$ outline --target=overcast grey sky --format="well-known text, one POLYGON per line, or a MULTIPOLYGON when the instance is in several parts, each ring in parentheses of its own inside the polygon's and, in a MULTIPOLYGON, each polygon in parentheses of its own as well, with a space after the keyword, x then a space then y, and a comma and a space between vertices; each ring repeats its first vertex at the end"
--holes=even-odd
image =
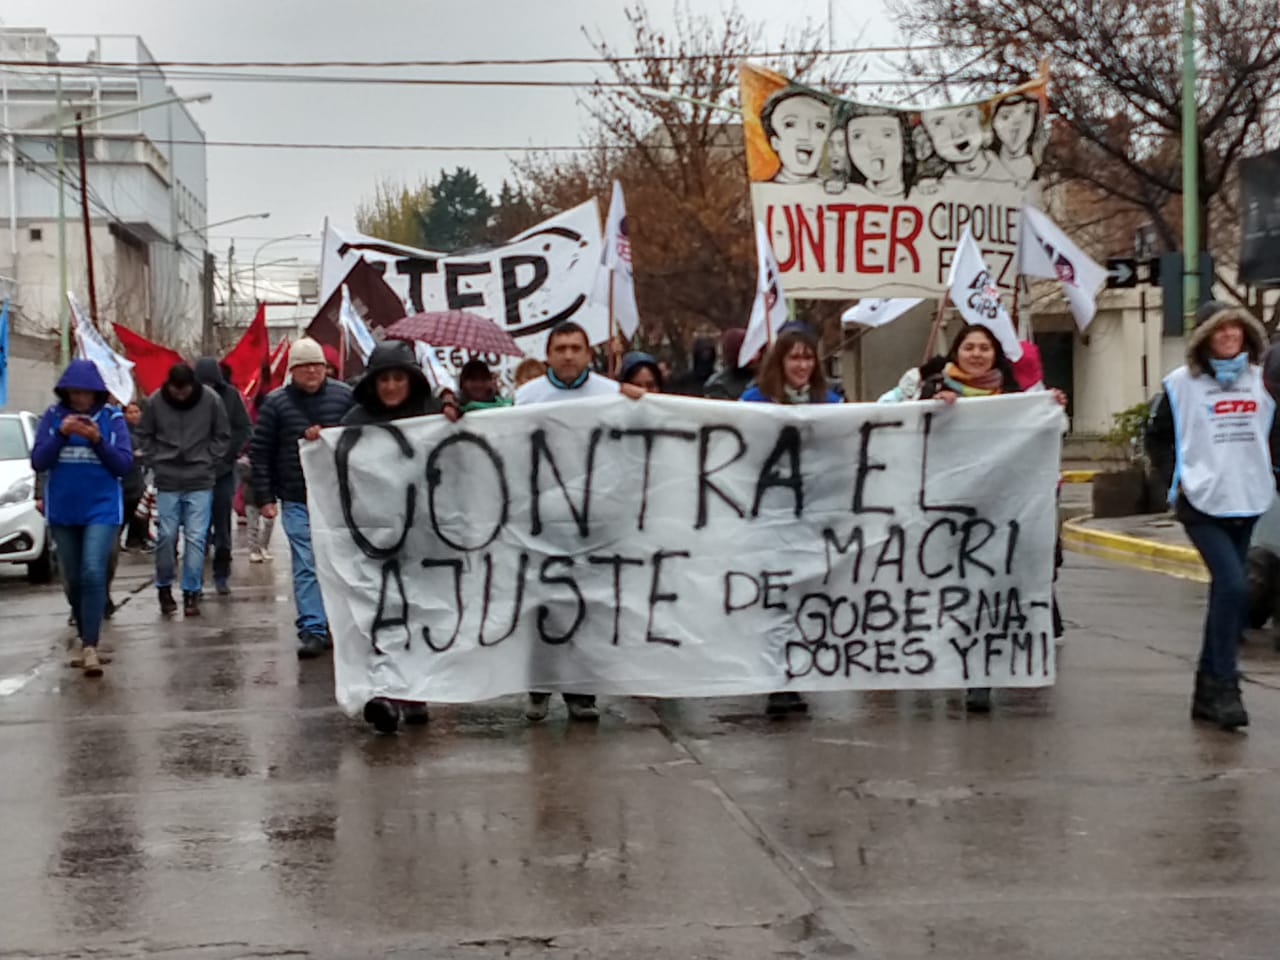
MULTIPOLYGON (((628 40, 622 3, 597 0, 370 0, 221 0, 217 3, 171 0, 7 0, 2 9, 5 26, 42 26, 54 33, 119 33, 140 35, 158 60, 422 59, 426 58, 591 56, 582 26, 620 45, 628 40)), ((172 83, 180 94, 213 92, 213 101, 191 107, 210 140, 347 141, 354 143, 577 144, 585 122, 572 90, 263 84, 176 79, 172 83)), ((413 180, 424 173, 434 176, 442 166, 469 165, 494 192, 511 169, 509 157, 498 153, 404 153, 296 151, 209 147, 209 222, 267 209, 273 216, 211 231, 213 249, 222 257, 229 237, 236 236, 238 259, 268 238, 318 231, 326 214, 337 224, 351 224, 355 206, 382 176, 413 180)), ((835 46, 891 41, 896 36, 879 0, 856 4, 835 0, 835 46)), ((826 25, 828 0, 738 0, 745 15, 766 24, 766 42, 808 21, 826 25)), ((577 79, 590 67, 512 67, 510 76, 577 79)), ((317 259, 316 241, 273 244, 262 260, 291 255, 317 259)), ((718 14, 727 7, 719 0, 687 0, 694 13, 718 14)), ((649 6, 659 23, 672 21, 672 0, 652 0, 649 6)), ((423 75, 468 76, 452 69, 418 71, 423 75)), ((503 76, 492 69, 471 75, 503 76)))

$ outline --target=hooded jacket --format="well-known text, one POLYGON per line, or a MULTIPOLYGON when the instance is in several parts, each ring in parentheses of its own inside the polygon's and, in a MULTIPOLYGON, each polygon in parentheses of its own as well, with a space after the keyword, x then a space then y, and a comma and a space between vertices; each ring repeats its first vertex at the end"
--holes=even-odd
POLYGON ((341 425, 362 425, 438 413, 442 410, 440 402, 433 395, 429 381, 418 363, 411 347, 403 341, 389 341, 378 345, 372 351, 364 374, 353 389, 354 404, 342 418, 341 425), (376 380, 380 373, 396 369, 405 371, 409 378, 410 392, 405 402, 394 408, 387 408, 378 398, 376 380))
POLYGON ((223 403, 229 421, 230 441, 226 454, 217 469, 217 477, 224 477, 235 468, 236 461, 249 441, 253 425, 239 391, 225 380, 217 359, 212 357, 203 357, 197 360, 194 369, 199 382, 214 391, 223 403))
POLYGON ((197 380, 188 399, 180 403, 169 396, 167 383, 154 392, 148 399, 138 433, 148 462, 154 474, 156 490, 166 492, 189 492, 213 489, 231 442, 229 422, 225 408, 215 392, 206 388, 197 380))
POLYGON ((305 479, 300 461, 299 442, 310 425, 333 426, 339 425, 354 402, 351 388, 329 377, 315 393, 307 393, 292 383, 272 391, 262 403, 249 448, 255 500, 260 507, 279 501, 306 503, 307 495, 305 479))
POLYGON ((127 425, 120 410, 108 404, 108 393, 100 373, 90 360, 72 360, 54 388, 60 401, 47 409, 39 422, 31 457, 33 469, 46 475, 43 490, 45 516, 50 524, 72 526, 99 524, 120 525, 123 521, 121 478, 129 472, 133 458, 127 425), (97 395, 88 415, 97 426, 102 438, 95 444, 78 435, 66 436, 60 430, 63 419, 76 413, 69 405, 67 391, 73 389, 91 390, 97 395))

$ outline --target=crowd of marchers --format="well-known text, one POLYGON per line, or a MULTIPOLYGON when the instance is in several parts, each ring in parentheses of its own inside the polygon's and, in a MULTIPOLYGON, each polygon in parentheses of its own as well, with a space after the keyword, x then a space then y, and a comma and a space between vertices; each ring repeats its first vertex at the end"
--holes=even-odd
MULTIPOLYGON (((208 545, 212 543, 212 580, 217 594, 230 592, 234 513, 243 510, 251 562, 265 562, 274 521, 281 523, 290 551, 299 659, 324 657, 334 643, 317 575, 299 447, 327 427, 437 416, 454 421, 477 409, 577 401, 620 393, 637 400, 649 393, 668 392, 720 400, 785 404, 838 403, 844 398, 829 384, 816 337, 802 323, 787 324, 767 349, 743 366, 738 361, 744 331, 726 330, 719 345, 724 364, 717 371, 715 342, 698 342, 691 371, 673 379, 651 354, 624 354, 613 379, 591 369, 595 357, 585 330, 567 321, 550 331, 545 361, 527 358, 516 367, 514 398, 503 397, 493 370, 474 360, 460 370, 456 390, 435 388, 409 343, 385 340, 374 349, 354 386, 341 381, 321 345, 308 337, 291 344, 287 382, 248 409, 212 358, 172 367, 164 384, 142 402, 119 409, 90 361, 72 360, 56 386, 57 399, 40 421, 31 461, 43 478, 43 506, 56 544, 76 638, 69 662, 92 678, 103 674, 102 625, 113 609, 109 588, 119 549, 147 540, 146 507, 154 499, 155 585, 161 616, 176 616, 175 578, 179 581, 184 617, 200 616, 208 545)), ((1272 379, 1263 375, 1263 330, 1247 312, 1212 303, 1203 308, 1183 365, 1169 375, 1154 435, 1172 450, 1171 502, 1211 573, 1212 582, 1191 715, 1229 729, 1248 723, 1240 692, 1236 654, 1244 625, 1245 553, 1253 524, 1275 497, 1272 379)), ((981 325, 960 329, 947 352, 911 369, 877 402, 933 401, 950 404, 975 398, 1046 390, 1035 345, 1024 342, 1019 360, 1011 362, 996 335, 981 325)), ((374 697, 364 707, 364 717, 379 733, 428 722, 427 704, 374 697)), ((594 695, 584 692, 563 695, 570 718, 589 722, 599 717, 594 695)), ((807 710, 801 694, 790 692, 769 695, 766 712, 780 716, 807 710)), ((548 717, 550 693, 530 692, 525 716, 536 723, 548 717)), ((969 711, 991 710, 991 691, 971 688, 965 696, 969 711)), ((1062 632, 1055 602, 1055 632, 1062 632)))

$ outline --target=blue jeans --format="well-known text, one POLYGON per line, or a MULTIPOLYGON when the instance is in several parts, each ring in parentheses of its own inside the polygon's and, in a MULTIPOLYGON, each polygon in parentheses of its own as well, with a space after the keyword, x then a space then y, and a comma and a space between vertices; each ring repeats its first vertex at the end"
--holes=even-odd
POLYGON ((329 630, 319 583, 316 576, 315 563, 307 505, 303 502, 280 502, 280 516, 290 546, 292 565, 294 598, 297 611, 296 628, 300 638, 310 635, 324 638, 329 630))
POLYGON ((83 643, 87 646, 97 646, 106 603, 109 565, 113 546, 119 536, 120 526, 113 524, 94 524, 82 526, 51 525, 51 534, 56 545, 65 589, 83 643))
POLYGON ((158 537, 155 555, 155 584, 161 588, 173 586, 175 571, 175 551, 179 527, 184 531, 181 583, 183 593, 196 593, 202 589, 206 541, 210 525, 213 495, 212 489, 186 492, 158 491, 156 497, 158 537))
POLYGON ((1206 518, 1185 524, 1186 532, 1203 559, 1211 577, 1208 606, 1199 665, 1200 671, 1218 679, 1234 679, 1237 675, 1237 658, 1239 642, 1246 624, 1248 600, 1246 576, 1246 556, 1256 518, 1206 518))
POLYGON ((233 503, 237 482, 235 470, 233 469, 216 480, 213 490, 212 522, 213 542, 213 574, 216 579, 226 579, 230 573, 232 557, 232 525, 233 503))

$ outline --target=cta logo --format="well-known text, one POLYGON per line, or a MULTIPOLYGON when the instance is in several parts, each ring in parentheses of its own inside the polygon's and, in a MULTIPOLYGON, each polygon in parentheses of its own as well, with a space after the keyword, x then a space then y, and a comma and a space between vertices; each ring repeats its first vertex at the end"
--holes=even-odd
POLYGON ((1210 405, 1210 410, 1213 415, 1225 415, 1255 413, 1258 408, 1257 402, 1253 400, 1231 400, 1223 399, 1210 405))

